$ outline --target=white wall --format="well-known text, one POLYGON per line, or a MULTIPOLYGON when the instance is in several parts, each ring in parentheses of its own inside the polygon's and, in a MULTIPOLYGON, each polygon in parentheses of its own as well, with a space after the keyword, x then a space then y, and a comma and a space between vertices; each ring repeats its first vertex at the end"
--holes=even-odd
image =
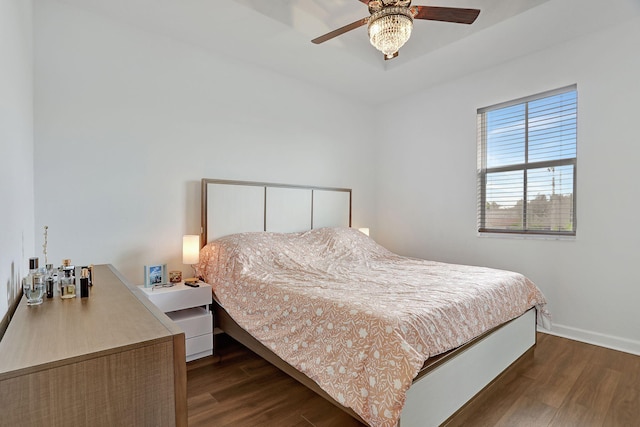
MULTIPOLYGON (((205 177, 354 187, 354 226, 371 226, 374 238, 399 253, 451 262, 485 265, 519 271, 533 279, 545 291, 554 320, 554 332, 640 354, 640 321, 636 314, 640 293, 640 284, 633 267, 638 253, 639 231, 632 226, 638 207, 634 168, 640 153, 633 127, 638 111, 640 58, 637 54, 640 25, 637 17, 618 27, 586 36, 448 83, 383 106, 390 119, 397 115, 398 126, 385 126, 374 136, 367 121, 357 121, 363 107, 271 72, 156 35, 50 0, 35 2, 36 232, 50 225, 50 258, 57 262, 67 256, 77 263, 112 263, 134 282, 141 282, 144 263, 168 262, 170 268, 181 268, 180 236, 199 232, 199 179, 205 177), (579 84, 578 235, 574 241, 528 240, 478 237, 476 231, 476 108, 575 83, 579 84), (376 154, 370 141, 380 142, 376 154), (369 165, 377 158, 376 170, 369 165)), ((23 191, 10 191, 14 201, 23 191)))
POLYGON ((397 111, 403 111, 396 120, 413 125, 380 129, 384 133, 378 156, 378 211, 376 239, 399 253, 450 262, 492 266, 522 272, 536 282, 548 299, 556 333, 640 354, 640 317, 637 312, 640 299, 640 279, 636 269, 640 252, 640 232, 635 225, 640 207, 637 173, 640 148, 637 135, 640 64, 640 18, 614 28, 584 37, 434 88, 385 107, 391 116, 397 111), (476 109, 567 85, 578 84, 578 121, 577 236, 573 241, 530 240, 478 237, 476 231, 476 109))
POLYGON ((49 253, 56 263, 69 256, 75 264, 111 263, 134 283, 141 283, 144 263, 168 263, 169 269, 190 269, 181 265, 182 234, 198 234, 200 222, 200 178, 219 178, 347 187, 354 188, 354 226, 370 223, 373 217, 372 153, 368 146, 374 135, 366 130, 359 106, 291 79, 157 35, 148 33, 54 1, 35 1, 36 156, 36 228, 49 225, 49 253))
POLYGON ((34 230, 33 167, 33 48, 32 25, 32 2, 28 0, 0 0, 0 158, 2 162, 0 169, 0 199, 2 203, 0 210, 0 319, 6 314, 9 306, 13 303, 19 294, 19 285, 21 277, 28 271, 28 258, 34 255, 34 230))

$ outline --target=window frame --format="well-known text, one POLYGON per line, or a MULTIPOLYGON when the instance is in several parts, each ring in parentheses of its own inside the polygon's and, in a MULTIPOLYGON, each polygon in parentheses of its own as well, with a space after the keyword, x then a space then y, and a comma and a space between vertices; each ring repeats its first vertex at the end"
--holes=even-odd
POLYGON ((481 234, 535 235, 542 236, 576 236, 577 224, 577 178, 578 132, 577 125, 578 102, 577 83, 560 88, 486 107, 477 110, 477 126, 478 131, 477 138, 478 159, 477 180, 478 197, 477 216, 477 231, 481 234), (575 108, 576 118, 575 157, 564 159, 529 162, 529 102, 569 92, 576 92, 576 104, 575 108), (527 174, 530 169, 553 168, 560 166, 573 166, 572 222, 573 226, 573 231, 527 229, 528 190, 527 174), (524 104, 525 114, 524 161, 520 163, 487 168, 487 126, 486 113, 513 106, 524 104), (490 173, 522 171, 523 177, 522 229, 499 229, 486 227, 487 177, 490 173))

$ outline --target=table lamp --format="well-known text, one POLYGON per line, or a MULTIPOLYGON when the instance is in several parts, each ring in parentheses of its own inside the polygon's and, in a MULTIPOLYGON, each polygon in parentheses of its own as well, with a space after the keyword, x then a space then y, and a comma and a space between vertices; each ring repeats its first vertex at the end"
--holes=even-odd
MULTIPOLYGON (((183 264, 189 264, 193 268, 195 276, 195 269, 194 265, 198 263, 199 261, 200 238, 199 235, 183 235, 183 264)), ((196 283, 200 280, 196 277, 183 279, 185 283, 189 283, 191 284, 196 283)))

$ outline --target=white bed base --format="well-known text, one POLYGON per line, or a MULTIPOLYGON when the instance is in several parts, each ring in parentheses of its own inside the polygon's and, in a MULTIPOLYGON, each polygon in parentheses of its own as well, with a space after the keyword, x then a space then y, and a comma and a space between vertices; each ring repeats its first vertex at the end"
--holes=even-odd
MULTIPOLYGON (((293 232, 324 226, 351 226, 351 189, 312 187, 292 185, 208 179, 202 179, 202 217, 201 240, 202 246, 217 237, 236 232, 251 231, 293 232)), ((420 373, 407 393, 407 398, 400 419, 400 427, 427 427, 441 425, 520 357, 533 347, 536 341, 536 310, 532 310, 471 342, 436 359, 420 373)), ((221 310, 217 318, 223 331, 339 407, 362 421, 355 413, 332 399, 314 382, 286 363, 236 324, 221 310)))
POLYGON ((520 357, 536 344, 536 310, 532 309, 454 355, 416 380, 408 391, 406 400, 400 419, 400 427, 425 427, 441 425, 520 357))

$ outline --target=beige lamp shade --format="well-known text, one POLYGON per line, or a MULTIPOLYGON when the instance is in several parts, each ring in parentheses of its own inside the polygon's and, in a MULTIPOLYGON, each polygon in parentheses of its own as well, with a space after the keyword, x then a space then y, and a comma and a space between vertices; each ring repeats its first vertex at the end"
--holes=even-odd
POLYGON ((183 235, 183 264, 188 264, 193 265, 199 263, 199 250, 200 240, 199 235, 183 235))

